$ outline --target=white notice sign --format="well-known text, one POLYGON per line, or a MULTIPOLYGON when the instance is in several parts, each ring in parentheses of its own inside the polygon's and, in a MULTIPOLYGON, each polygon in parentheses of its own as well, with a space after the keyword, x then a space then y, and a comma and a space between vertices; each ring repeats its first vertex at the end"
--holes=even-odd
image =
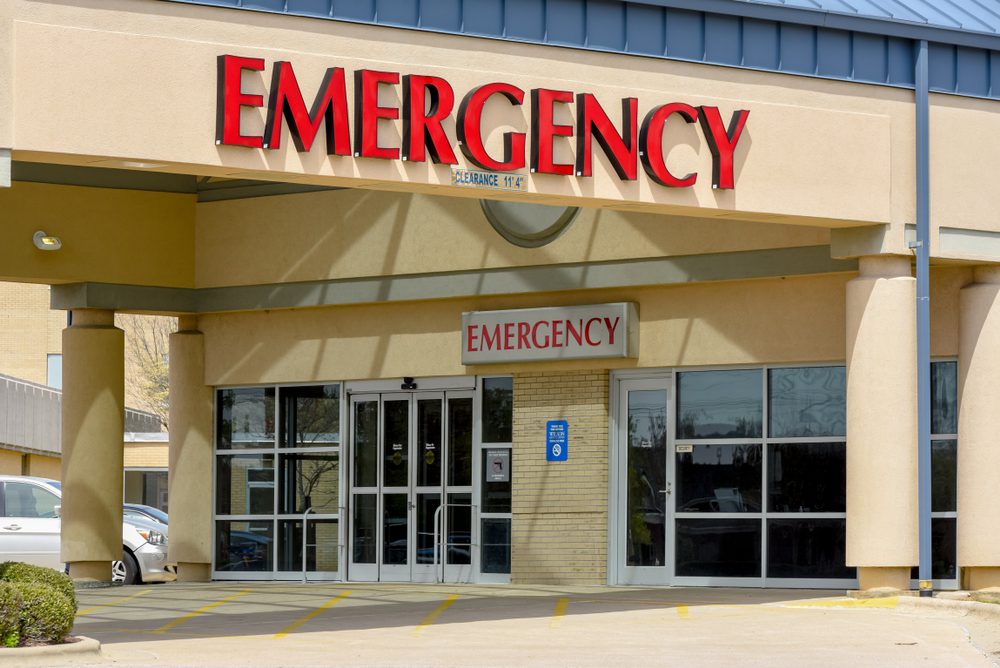
POLYGON ((594 358, 621 358, 638 356, 638 311, 635 303, 612 303, 595 305, 472 312, 463 313, 462 336, 462 362, 466 365, 524 361, 539 361, 594 358))

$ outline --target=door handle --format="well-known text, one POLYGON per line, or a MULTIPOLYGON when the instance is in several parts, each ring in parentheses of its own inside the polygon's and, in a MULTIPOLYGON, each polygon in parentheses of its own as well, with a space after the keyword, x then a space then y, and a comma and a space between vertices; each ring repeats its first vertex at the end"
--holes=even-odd
POLYGON ((672 494, 672 483, 667 482, 665 489, 660 490, 660 493, 668 496, 672 494))
POLYGON ((2 528, 6 530, 17 531, 21 529, 22 528, 18 525, 16 524, 12 524, 10 525, 5 526, 2 528))

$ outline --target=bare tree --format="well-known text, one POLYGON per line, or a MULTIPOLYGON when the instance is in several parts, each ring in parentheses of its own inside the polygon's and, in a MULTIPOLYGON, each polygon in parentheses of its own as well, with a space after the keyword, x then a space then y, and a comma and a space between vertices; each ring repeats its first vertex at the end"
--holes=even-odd
POLYGON ((165 430, 168 426, 169 394, 169 335, 177 330, 177 319, 172 317, 131 314, 116 314, 116 325, 125 331, 126 401, 130 407, 149 412, 159 417, 165 430))

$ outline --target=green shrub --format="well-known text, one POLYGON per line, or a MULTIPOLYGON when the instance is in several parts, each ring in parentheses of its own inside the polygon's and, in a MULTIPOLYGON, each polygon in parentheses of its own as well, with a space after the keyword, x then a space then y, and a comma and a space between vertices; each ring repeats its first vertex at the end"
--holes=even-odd
POLYGON ((23 600, 19 591, 14 584, 7 582, 0 582, 0 647, 16 647, 20 642, 20 619, 23 608, 23 600))
POLYGON ((75 615, 75 607, 60 590, 40 582, 13 582, 9 584, 21 598, 19 637, 21 644, 40 644, 59 643, 63 641, 73 626, 75 615))
POLYGON ((72 605, 74 612, 77 608, 74 586, 72 580, 65 574, 51 568, 24 563, 7 561, 0 564, 0 581, 11 582, 32 582, 46 584, 56 589, 64 594, 72 605))

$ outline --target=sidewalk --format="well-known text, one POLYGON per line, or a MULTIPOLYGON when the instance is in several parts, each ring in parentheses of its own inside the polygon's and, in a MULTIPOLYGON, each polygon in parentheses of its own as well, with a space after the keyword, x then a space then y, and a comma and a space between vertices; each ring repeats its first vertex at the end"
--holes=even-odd
MULTIPOLYGON (((105 663, 117 666, 513 666, 756 666, 800 668, 808 666, 870 666, 987 667, 996 665, 969 639, 967 620, 948 610, 898 606, 898 599, 852 600, 833 592, 782 590, 577 587, 344 584, 211 583, 124 587, 80 592, 80 611, 74 633, 100 639, 105 663)), ((1000 623, 986 623, 971 639, 993 650, 1000 650, 1000 623)))

